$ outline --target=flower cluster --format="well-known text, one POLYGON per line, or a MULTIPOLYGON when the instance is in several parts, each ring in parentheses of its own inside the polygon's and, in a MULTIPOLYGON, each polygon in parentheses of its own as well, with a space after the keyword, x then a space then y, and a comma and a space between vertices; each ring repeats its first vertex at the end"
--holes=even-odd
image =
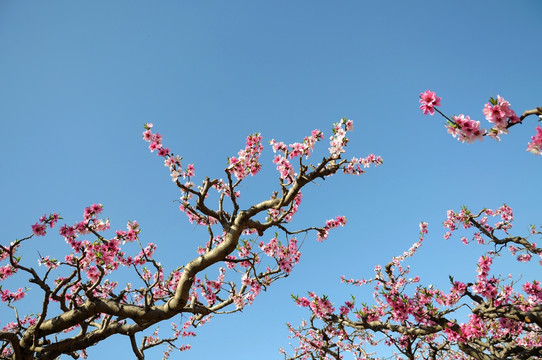
POLYGON ((279 267, 285 274, 290 274, 292 270, 294 265, 298 263, 300 258, 301 254, 298 247, 296 238, 291 238, 289 241, 288 246, 283 246, 274 236, 267 245, 262 241, 259 246, 265 254, 276 259, 279 267))
POLYGON ((286 146, 284 142, 278 142, 274 139, 270 140, 270 144, 275 154, 278 151, 282 152, 290 159, 300 156, 304 156, 307 158, 310 156, 311 152, 314 148, 315 143, 323 139, 323 134, 320 130, 316 129, 312 131, 310 136, 304 138, 302 143, 297 142, 286 146))
POLYGON ((448 131, 454 138, 457 137, 459 141, 464 142, 471 143, 477 140, 482 140, 485 133, 485 129, 480 129, 480 122, 478 121, 471 120, 469 116, 464 116, 462 113, 458 116, 452 116, 454 123, 450 123, 446 125, 448 131))
POLYGON ((8 290, 0 290, 0 300, 3 302, 8 302, 17 301, 23 298, 24 298, 25 294, 24 289, 20 288, 15 292, 11 292, 8 290))
POLYGON ((276 164, 276 168, 278 171, 282 180, 286 180, 287 184, 292 183, 295 179, 296 175, 297 175, 293 167, 288 158, 279 154, 274 156, 273 163, 276 164))
MULTIPOLYGON (((526 114, 538 114, 542 120, 541 107, 534 111, 527 112, 519 118, 511 107, 510 103, 499 95, 495 98, 491 97, 484 107, 482 111, 487 121, 491 124, 491 128, 487 130, 480 127, 480 122, 471 120, 469 116, 462 115, 449 117, 440 112, 436 107, 441 105, 441 98, 436 96, 435 92, 428 90, 420 94, 420 108, 425 116, 428 114, 433 115, 436 109, 447 121, 446 127, 448 132, 455 138, 462 142, 472 143, 477 140, 482 140, 485 135, 500 141, 500 135, 509 133, 508 129, 513 126, 522 122, 526 114)), ((535 136, 531 137, 532 142, 528 143, 527 151, 531 152, 536 155, 542 155, 542 128, 537 126, 535 136)))
POLYGON ((342 118, 339 123, 335 123, 333 129, 334 134, 330 139, 330 146, 329 151, 332 157, 337 159, 341 156, 339 155, 345 152, 344 148, 347 144, 349 140, 346 136, 346 132, 353 131, 353 121, 345 118, 342 118))
POLYGON ((520 119, 510 107, 510 103, 498 95, 496 99, 490 98, 488 103, 484 106, 483 111, 487 121, 493 124, 492 132, 498 134, 503 133, 507 133, 507 130, 510 125, 521 122, 520 119))
POLYGON ((493 299, 497 296, 497 288, 498 280, 494 277, 488 279, 490 268, 492 264, 493 260, 490 256, 481 256, 478 261, 477 278, 477 282, 474 284, 473 289, 474 292, 479 294, 486 298, 493 299))
POLYGON ((320 319, 324 318, 326 315, 331 314, 335 311, 333 305, 325 295, 321 297, 312 292, 309 292, 309 297, 312 299, 310 300, 304 297, 300 297, 294 296, 293 297, 297 305, 303 307, 309 307, 314 314, 320 319))
POLYGON ((325 227, 321 230, 319 231, 317 236, 317 240, 321 242, 327 238, 329 234, 329 230, 330 230, 339 226, 343 226, 345 225, 347 220, 345 216, 338 216, 334 219, 331 219, 327 221, 325 227))
POLYGON ((53 213, 53 214, 48 215, 44 215, 40 217, 39 222, 38 222, 31 226, 33 234, 37 236, 44 236, 46 233, 47 224, 51 228, 53 228, 60 218, 58 214, 53 213))
MULTIPOLYGON (((4 280, 13 275, 17 272, 17 269, 10 264, 7 264, 7 265, 0 267, 0 281, 4 280)), ((6 251, 2 253, 8 254, 8 252, 6 251)))
POLYGON ((523 290, 528 294, 530 298, 528 299, 533 303, 542 303, 542 289, 540 281, 534 280, 530 283, 528 282, 523 285, 523 290))
POLYGON ((144 126, 145 130, 143 133, 143 138, 146 142, 150 142, 149 147, 150 151, 158 150, 158 155, 164 157, 169 154, 169 150, 167 147, 163 147, 162 140, 162 136, 158 133, 152 133, 152 129, 153 125, 152 123, 146 123, 144 126))
POLYGON ((260 171, 261 167, 259 160, 260 155, 263 149, 261 142, 262 139, 261 134, 258 133, 247 136, 245 149, 240 150, 238 153, 238 157, 233 156, 228 159, 228 171, 229 171, 240 180, 249 175, 255 176, 260 171))

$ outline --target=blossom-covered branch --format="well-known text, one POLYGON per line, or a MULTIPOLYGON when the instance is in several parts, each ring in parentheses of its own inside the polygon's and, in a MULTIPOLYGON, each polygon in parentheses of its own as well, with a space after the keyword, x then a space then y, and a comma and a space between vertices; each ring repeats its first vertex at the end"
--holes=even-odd
MULTIPOLYGON (((420 94, 420 108, 424 114, 434 115, 435 111, 442 115, 447 121, 446 127, 449 133, 455 138, 462 142, 472 143, 477 140, 483 140, 484 135, 499 140, 501 135, 509 133, 509 129, 514 126, 522 123, 525 118, 531 115, 537 115, 542 121, 542 107, 525 111, 519 118, 511 108, 509 102, 498 95, 496 99, 491 97, 482 110, 486 120, 493 126, 489 129, 484 129, 480 127, 480 122, 472 120, 469 116, 461 114, 457 116, 448 117, 436 107, 441 106, 441 98, 437 96, 433 91, 428 90, 420 94)), ((528 142, 527 151, 531 152, 536 155, 542 155, 542 129, 539 124, 536 129, 536 135, 531 137, 531 142, 528 142)))
POLYGON ((447 290, 419 284, 423 280, 418 276, 409 276, 410 268, 403 265, 404 260, 414 255, 422 243, 427 230, 427 223, 420 224, 420 238, 408 251, 394 258, 383 268, 377 265, 374 278, 368 279, 341 279, 345 283, 357 286, 374 285, 374 304, 360 303, 353 298, 337 308, 326 297, 310 293, 308 297, 294 297, 297 304, 310 310, 311 317, 297 328, 289 324, 290 331, 299 344, 293 347, 293 355, 284 356, 289 359, 340 359, 344 353, 352 353, 356 359, 367 359, 375 357, 377 346, 382 344, 395 348, 395 359, 526 359, 542 357, 542 287, 538 280, 524 282, 521 286, 518 280, 491 274, 491 266, 502 250, 507 248, 520 262, 528 262, 536 258, 542 266, 542 248, 538 248, 532 237, 540 237, 541 232, 532 227, 529 234, 523 237, 510 235, 513 219, 512 209, 504 205, 495 210, 486 209, 474 214, 464 207, 460 212, 448 211, 446 220, 443 224, 447 231, 444 238, 449 239, 454 232, 461 230, 471 232, 471 236, 460 236, 465 245, 472 242, 492 247, 478 259, 475 279, 469 282, 462 282, 450 277, 451 287, 447 290))
POLYGON ((64 224, 58 230, 67 245, 69 253, 61 260, 42 254, 37 261, 41 268, 34 268, 22 255, 25 244, 49 233, 61 218, 56 214, 44 215, 31 227, 32 235, 0 246, 0 261, 1 301, 12 314, 13 321, 5 323, 7 316, 3 317, 0 332, 0 359, 55 359, 63 354, 86 358, 86 349, 113 335, 124 335, 137 359, 144 359, 146 350, 160 345, 165 346, 164 359, 174 350, 189 350, 190 344, 177 344, 178 339, 195 336, 194 328, 207 322, 215 315, 236 312, 251 304, 259 294, 277 280, 288 276, 300 259, 301 248, 294 234, 315 231, 319 241, 327 238, 329 230, 345 224, 346 218, 339 216, 323 225, 300 229, 289 229, 293 217, 301 204, 303 187, 321 178, 325 179, 340 171, 349 174, 362 174, 368 166, 381 164, 382 160, 374 155, 349 160, 342 157, 348 142, 346 133, 354 128, 352 121, 343 119, 333 127, 334 134, 330 140, 330 153, 317 164, 305 164, 302 158, 308 159, 316 143, 323 139, 322 131, 316 130, 302 142, 286 146, 273 140, 271 144, 279 160, 274 161, 279 172, 278 188, 268 198, 244 208, 239 203, 241 182, 249 176, 257 175, 261 168, 259 159, 263 148, 261 134, 247 136, 245 147, 235 156, 230 157, 225 172, 226 180, 205 178, 199 186, 194 185, 195 168, 193 164, 184 165, 182 158, 163 145, 163 137, 152 130, 152 124, 145 124, 144 138, 149 144, 149 149, 162 158, 174 183, 180 190, 180 209, 191 222, 204 227, 208 235, 191 260, 169 271, 153 257, 158 246, 154 243, 142 244, 141 226, 135 221, 128 222, 126 230, 118 230, 110 237, 110 222, 101 218, 104 207, 97 203, 86 208, 81 220, 72 225, 64 224), (30 293, 41 292, 42 304, 30 315, 20 316, 16 303, 30 293), (133 271, 133 281, 122 287, 112 278, 121 267, 133 271), (22 287, 28 280, 29 286, 11 290, 4 280, 15 278, 22 287), (158 325, 169 320, 169 331, 159 330, 158 325), (298 158, 297 168, 290 163, 298 158), (266 238, 267 229, 275 232, 266 238))

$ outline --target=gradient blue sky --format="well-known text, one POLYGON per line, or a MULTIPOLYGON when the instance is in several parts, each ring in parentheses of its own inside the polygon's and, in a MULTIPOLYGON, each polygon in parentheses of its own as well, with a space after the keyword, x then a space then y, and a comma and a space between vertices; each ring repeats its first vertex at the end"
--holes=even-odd
MULTIPOLYGON (((262 132, 264 140, 299 141, 317 127, 329 137, 331 124, 344 116, 356 121, 348 152, 352 157, 374 153, 382 156, 385 164, 361 177, 337 176, 306 191, 296 222, 297 226, 317 225, 338 214, 347 215, 349 223, 321 244, 307 237, 301 262, 290 277, 275 284, 241 314, 217 317, 200 329, 190 352, 173 354, 172 359, 277 359, 279 346, 288 347, 287 320, 296 324, 307 314, 290 300, 290 293, 303 294, 308 290, 329 294, 339 304, 354 289, 339 284, 339 276, 358 277, 371 276, 373 267, 406 250, 417 238, 419 221, 430 222, 428 239, 411 265, 425 283, 446 284, 448 273, 466 281, 475 277, 475 263, 482 249, 441 239, 446 209, 497 207, 505 202, 515 209, 518 236, 525 233, 528 224, 540 222, 541 158, 525 152, 526 144, 535 131, 534 118, 517 127, 498 144, 490 140, 469 145, 459 143, 446 133, 441 117, 423 117, 418 108, 418 94, 432 88, 443 98, 442 109, 450 114, 464 113, 482 121, 481 109, 490 96, 503 95, 518 113, 542 105, 540 86, 542 82, 542 2, 536 1, 211 1, 4 1, 0 2, 0 121, 2 125, 0 194, 3 204, 0 211, 3 244, 28 234, 32 223, 45 212, 59 211, 68 224, 81 217, 84 206, 102 202, 114 228, 124 228, 128 219, 140 221, 143 241, 159 244, 156 258, 171 268, 192 256, 206 234, 190 225, 173 201, 179 196, 160 160, 141 139, 142 123, 153 122, 171 149, 196 165, 197 176, 222 177, 227 157, 236 154, 248 133, 262 132)), ((263 155, 264 169, 259 177, 246 181, 243 199, 245 205, 269 196, 277 184, 269 147, 263 155)), ((129 351, 129 339, 117 338, 89 350, 90 358, 115 359, 129 351)), ((40 252, 63 253, 64 241, 55 235, 36 239, 40 252)), ((38 254, 28 249, 23 259, 33 265, 38 254)), ((523 267, 524 279, 531 279, 536 268, 523 267)), ((11 315, 5 308, 0 309, 0 325, 11 315)), ((28 302, 20 306, 39 311, 28 302)))

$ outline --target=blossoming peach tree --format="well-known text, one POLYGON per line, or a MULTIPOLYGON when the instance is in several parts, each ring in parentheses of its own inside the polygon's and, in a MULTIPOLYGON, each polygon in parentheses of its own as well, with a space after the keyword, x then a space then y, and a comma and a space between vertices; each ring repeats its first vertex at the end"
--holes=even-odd
POLYGON ((346 223, 345 216, 338 216, 322 226, 293 230, 290 223, 302 201, 302 188, 338 172, 359 175, 365 172, 364 168, 383 163, 379 156, 347 159, 343 157, 348 141, 347 132, 354 130, 352 120, 341 119, 333 128, 328 155, 315 165, 307 163, 316 143, 323 139, 323 132, 315 130, 301 142, 288 145, 273 140, 269 143, 276 154, 273 161, 279 173, 276 191, 270 191, 270 197, 245 208, 240 207, 240 185, 247 176, 257 175, 261 168, 260 157, 263 147, 260 133, 247 136, 245 148, 229 159, 225 172, 225 180, 205 178, 199 186, 194 185, 195 167, 191 164, 185 166, 180 156, 174 154, 163 144, 161 135, 153 131, 152 124, 146 124, 143 137, 164 161, 172 180, 180 191, 180 209, 191 222, 206 228, 208 235, 205 246, 198 248, 193 259, 168 272, 153 256, 158 245, 151 243, 144 245, 141 227, 136 221, 128 222, 127 229, 111 232, 109 220, 102 219, 103 205, 95 204, 85 208, 82 219, 74 224, 56 225, 62 218, 56 213, 44 215, 33 225, 29 226, 29 235, 0 245, 0 292, 3 309, 0 326, 0 359, 56 359, 63 354, 76 358, 87 358, 86 349, 111 336, 125 336, 136 359, 144 359, 146 350, 163 344, 165 359, 175 349, 183 351, 191 347, 182 338, 195 336, 195 327, 205 323, 215 314, 226 314, 239 311, 253 302, 260 292, 279 279, 288 276, 299 261, 301 244, 296 238, 297 234, 315 232, 318 241, 326 239, 330 230, 346 223), (59 259, 43 254, 39 255, 37 267, 34 260, 21 256, 27 244, 54 230, 58 227, 58 240, 65 241, 68 255, 59 259), (41 302, 34 313, 25 315, 18 311, 18 301, 30 293, 37 295, 41 302), (122 267, 133 272, 134 282, 120 286, 114 277, 122 267), (172 328, 167 334, 156 327, 166 321, 172 328), (16 278, 18 290, 9 286, 16 278))
MULTIPOLYGON (((476 212, 464 208, 457 212, 449 209, 443 225, 447 230, 444 236, 448 240, 454 233, 465 232, 459 237, 465 245, 474 242, 489 249, 479 257, 475 281, 465 282, 450 277, 450 289, 443 289, 422 285, 420 277, 410 275, 410 268, 404 265, 405 260, 413 256, 421 245, 427 232, 427 223, 420 223, 420 237, 409 250, 394 258, 386 266, 375 266, 375 276, 369 279, 340 279, 343 283, 355 286, 373 285, 374 304, 356 302, 355 298, 335 306, 327 296, 311 292, 306 296, 294 296, 295 303, 310 310, 311 316, 298 327, 288 324, 291 334, 297 343, 291 351, 281 350, 287 359, 342 359, 345 353, 351 353, 355 359, 373 359, 383 345, 393 348, 395 359, 542 359, 542 286, 538 280, 524 282, 492 273, 491 268, 495 259, 506 249, 520 262, 539 261, 542 266, 542 249, 536 243, 542 232, 533 226, 522 237, 511 234, 514 217, 511 207, 504 205, 496 209, 482 209, 476 212)), ((542 107, 528 110, 518 117, 504 98, 491 99, 483 108, 483 113, 492 126, 489 130, 480 129, 480 122, 463 115, 448 117, 437 108, 442 101, 434 92, 428 90, 420 95, 420 108, 424 114, 433 115, 436 111, 445 117, 448 132, 462 142, 481 140, 486 136, 496 139, 530 115, 538 115, 542 121, 542 107)), ((538 155, 542 154, 542 129, 538 126, 526 150, 538 155)))

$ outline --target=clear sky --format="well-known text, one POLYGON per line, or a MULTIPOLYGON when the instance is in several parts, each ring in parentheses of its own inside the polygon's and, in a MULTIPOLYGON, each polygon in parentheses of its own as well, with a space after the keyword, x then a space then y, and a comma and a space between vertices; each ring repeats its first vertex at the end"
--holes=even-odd
MULTIPOLYGON (((329 137, 331 124, 345 116, 355 121, 348 154, 358 156, 374 153, 384 158, 384 165, 360 177, 336 176, 307 190, 295 223, 299 226, 318 225, 340 213, 349 219, 346 228, 336 230, 323 245, 307 237, 301 262, 290 277, 276 283, 241 314, 217 317, 199 330, 190 352, 173 354, 172 359, 279 359, 278 347, 288 347, 286 321, 296 324, 309 313, 296 307, 289 294, 304 294, 309 290, 328 294, 339 304, 355 289, 340 285, 339 276, 358 277, 371 276, 373 267, 404 251, 417 239, 419 221, 429 221, 429 236, 411 265, 424 283, 446 284, 448 273, 466 281, 475 277, 475 263, 482 249, 463 246, 458 239, 444 241, 441 225, 447 209, 497 207, 505 202, 515 209, 517 235, 525 234, 529 223, 540 223, 542 159, 524 151, 535 130, 534 118, 517 127, 498 144, 488 138, 479 144, 461 144, 446 133, 442 118, 423 116, 418 108, 418 94, 430 88, 442 97, 442 110, 450 114, 464 113, 484 122, 481 110, 489 97, 501 94, 518 113, 541 105, 542 60, 542 1, 527 1, 137 1, 0 1, 0 120, 3 136, 0 146, 2 175, 0 179, 2 243, 30 234, 30 227, 43 213, 59 212, 69 224, 80 218, 85 206, 101 202, 114 228, 124 228, 127 220, 137 220, 142 226, 142 241, 158 243, 156 258, 171 269, 192 256, 207 235, 190 225, 175 203, 178 193, 160 159, 149 151, 141 136, 143 123, 152 121, 171 150, 196 165, 197 183, 205 176, 222 178, 227 156, 235 155, 249 133, 262 132, 265 142, 273 138, 290 143, 299 140, 318 127, 329 137)), ((265 149, 262 175, 246 182, 243 205, 268 197, 277 184, 270 148, 265 149)), ((129 351, 129 340, 120 337, 89 350, 90 358, 115 359, 129 351)), ((42 254, 69 250, 58 235, 35 239, 42 254)), ((28 250, 23 259, 33 265, 38 253, 28 250)), ((1 308, 0 325, 12 314, 1 308)), ((27 303, 20 305, 37 313, 40 308, 27 303)), ((523 279, 531 279, 535 274, 526 272, 523 279)))

